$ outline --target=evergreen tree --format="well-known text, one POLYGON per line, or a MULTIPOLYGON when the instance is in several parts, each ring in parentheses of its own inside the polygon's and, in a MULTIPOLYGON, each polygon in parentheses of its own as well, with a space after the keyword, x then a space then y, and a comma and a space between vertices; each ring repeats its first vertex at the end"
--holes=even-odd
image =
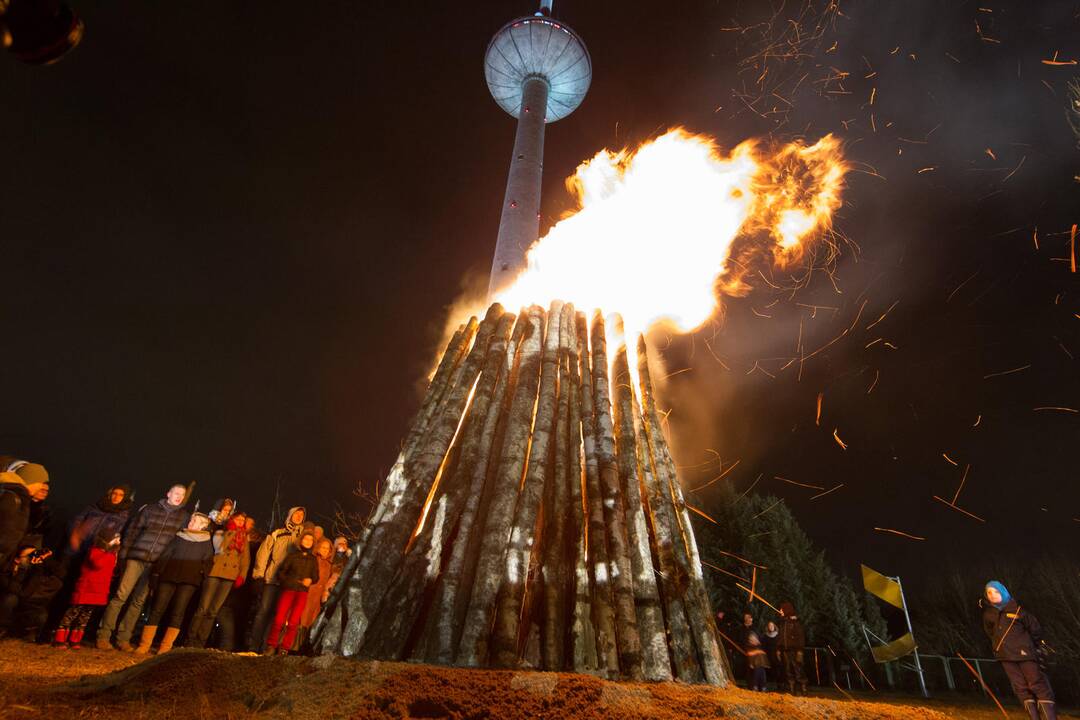
POLYGON ((847 577, 837 575, 828 564, 822 551, 816 549, 783 501, 775 497, 751 494, 740 496, 725 488, 715 494, 706 511, 716 522, 695 518, 695 530, 702 558, 708 565, 703 569, 714 608, 736 617, 749 610, 760 626, 769 620, 779 621, 778 613, 765 602, 778 608, 782 602, 792 602, 805 626, 808 644, 830 647, 844 659, 850 653, 869 673, 868 662, 872 662, 862 630, 863 624, 880 636, 886 635, 885 623, 876 605, 862 600, 866 593, 856 589, 847 577), (764 601, 749 598, 749 593, 738 585, 753 589, 764 601))

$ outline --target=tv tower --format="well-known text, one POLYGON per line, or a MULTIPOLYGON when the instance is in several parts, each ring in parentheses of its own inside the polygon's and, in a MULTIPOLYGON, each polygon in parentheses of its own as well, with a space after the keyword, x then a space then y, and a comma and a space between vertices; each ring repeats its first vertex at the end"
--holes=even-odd
POLYGON ((551 18, 552 0, 541 0, 539 10, 533 15, 512 20, 499 30, 490 42, 485 55, 485 76, 490 91, 497 104, 518 120, 489 285, 489 301, 526 268, 526 251, 538 238, 545 124, 566 117, 582 103, 591 82, 591 59, 581 38, 568 26, 551 18))

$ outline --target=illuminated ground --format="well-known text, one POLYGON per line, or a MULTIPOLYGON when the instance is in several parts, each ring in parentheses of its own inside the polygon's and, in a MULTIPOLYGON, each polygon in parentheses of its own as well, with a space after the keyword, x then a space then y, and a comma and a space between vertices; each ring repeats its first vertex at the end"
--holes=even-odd
MULTIPOLYGON (((836 693, 810 698, 711 689, 673 684, 616 684, 581 675, 519 672, 471 671, 397 663, 362 663, 334 658, 265 658, 183 650, 142 662, 130 654, 92 650, 64 651, 12 641, 0 641, 0 717, 22 719, 106 718, 113 720, 172 718, 204 719, 288 718, 292 720, 339 718, 580 718, 597 719, 650 718, 659 719, 733 717, 748 719, 789 718, 796 720, 909 720, 951 717, 978 720, 1001 717, 990 705, 963 706, 943 701, 931 702, 930 709, 902 704, 912 699, 881 701, 863 693, 850 701, 836 693)), ((1020 709, 1012 706, 1010 716, 1020 717, 1020 709)))

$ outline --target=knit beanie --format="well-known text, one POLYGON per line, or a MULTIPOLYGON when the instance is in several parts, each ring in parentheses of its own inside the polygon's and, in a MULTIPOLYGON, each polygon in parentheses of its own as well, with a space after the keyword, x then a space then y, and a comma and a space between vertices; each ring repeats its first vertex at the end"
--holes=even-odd
POLYGON ((1001 603, 995 603, 994 606, 1000 610, 1002 608, 1012 599, 1011 595, 1004 585, 1000 581, 992 580, 986 584, 985 588, 994 588, 1001 596, 1001 603))
POLYGON ((49 475, 45 468, 39 464, 26 462, 15 468, 14 471, 22 480, 27 485, 39 483, 49 483, 49 475))

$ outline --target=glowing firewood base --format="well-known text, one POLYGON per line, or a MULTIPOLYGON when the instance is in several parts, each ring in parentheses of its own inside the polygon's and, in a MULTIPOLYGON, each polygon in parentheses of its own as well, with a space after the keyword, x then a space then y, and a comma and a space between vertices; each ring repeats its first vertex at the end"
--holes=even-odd
POLYGON ((411 659, 442 664, 587 672, 614 678, 703 682, 724 686, 729 679, 704 585, 694 534, 654 400, 644 341, 636 343, 638 384, 632 379, 626 345, 615 346, 610 372, 605 324, 598 314, 587 329, 585 315, 558 301, 546 312, 536 305, 515 316, 492 304, 483 321, 464 324, 449 343, 378 504, 312 634, 322 651, 374 659, 411 659))

